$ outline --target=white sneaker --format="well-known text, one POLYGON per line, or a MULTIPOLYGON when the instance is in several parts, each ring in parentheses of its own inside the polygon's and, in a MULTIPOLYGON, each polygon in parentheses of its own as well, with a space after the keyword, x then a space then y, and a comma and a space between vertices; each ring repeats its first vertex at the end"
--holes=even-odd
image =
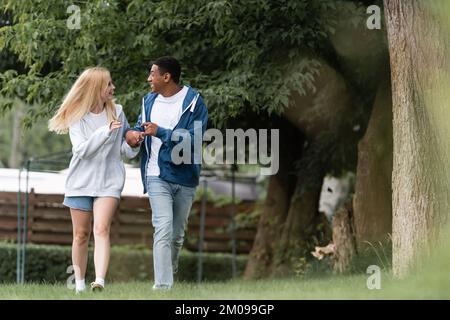
POLYGON ((167 285, 158 285, 154 284, 152 288, 152 290, 156 291, 161 290, 171 290, 171 286, 167 285))
POLYGON ((96 292, 100 292, 104 290, 104 287, 102 285, 95 282, 90 283, 91 291, 96 292))

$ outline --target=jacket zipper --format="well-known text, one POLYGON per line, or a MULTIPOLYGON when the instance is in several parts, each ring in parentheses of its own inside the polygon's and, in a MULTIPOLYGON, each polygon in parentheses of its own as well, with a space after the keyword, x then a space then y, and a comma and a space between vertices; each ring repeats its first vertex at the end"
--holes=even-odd
MULTIPOLYGON (((145 188, 147 188, 147 169, 150 156, 147 144, 147 137, 145 137, 144 140, 144 142, 147 154, 147 158, 145 166, 144 174, 145 184, 145 188)), ((143 119, 142 123, 146 122, 145 105, 145 101, 143 96, 142 105, 142 116, 141 118, 143 119)), ((148 193, 148 190, 147 191, 148 193)))

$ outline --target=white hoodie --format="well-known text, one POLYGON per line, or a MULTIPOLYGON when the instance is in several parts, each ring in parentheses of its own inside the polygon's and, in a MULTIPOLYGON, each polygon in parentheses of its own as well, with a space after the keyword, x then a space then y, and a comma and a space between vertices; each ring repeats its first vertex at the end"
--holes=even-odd
POLYGON ((88 122, 88 114, 70 126, 69 131, 70 138, 72 145, 72 155, 65 187, 65 196, 73 196, 112 197, 119 198, 123 189, 125 180, 125 170, 122 158, 122 154, 129 158, 135 157, 139 151, 139 147, 135 148, 131 148, 126 142, 123 136, 124 132, 129 126, 121 105, 116 105, 116 113, 118 121, 122 122, 122 127, 116 130, 110 131, 108 123, 93 130, 91 125, 88 122))

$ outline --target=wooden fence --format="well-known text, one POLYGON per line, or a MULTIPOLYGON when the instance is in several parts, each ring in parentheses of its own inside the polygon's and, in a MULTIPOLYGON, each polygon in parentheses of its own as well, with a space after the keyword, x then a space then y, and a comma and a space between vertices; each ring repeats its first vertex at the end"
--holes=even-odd
MULTIPOLYGON (((46 244, 62 244, 67 245, 72 243, 72 227, 69 209, 62 205, 64 195, 58 194, 35 194, 33 188, 28 197, 27 238, 27 243, 46 244)), ((136 197, 124 196, 114 217, 111 228, 111 245, 130 244, 142 244, 151 247, 153 230, 151 223, 151 211, 147 197, 136 197)), ((209 201, 206 206, 204 238, 203 250, 207 252, 231 252, 231 239, 229 231, 231 220, 230 215, 231 205, 217 207, 209 201)), ((18 194, 13 192, 0 192, 0 240, 17 241, 17 212, 18 194)), ((200 202, 194 202, 189 219, 185 242, 185 248, 192 251, 198 250, 198 246, 200 219, 200 202)), ((237 253, 248 253, 252 247, 256 229, 256 224, 254 221, 244 227, 236 226, 237 253)), ((245 215, 249 216, 255 209, 254 202, 244 201, 236 205, 236 213, 241 217, 245 215)), ((25 203, 24 199, 26 195, 22 193, 22 210, 25 203)), ((94 238, 91 234, 91 243, 94 238)))

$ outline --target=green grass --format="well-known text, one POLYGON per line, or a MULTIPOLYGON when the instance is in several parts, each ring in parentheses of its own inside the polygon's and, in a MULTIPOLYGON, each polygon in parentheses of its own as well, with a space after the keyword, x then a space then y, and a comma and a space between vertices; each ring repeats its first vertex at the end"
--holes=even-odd
POLYGON ((364 273, 365 267, 372 264, 387 265, 381 258, 377 261, 372 259, 360 261, 359 272, 344 275, 340 275, 324 272, 320 268, 316 268, 311 272, 293 278, 271 279, 254 281, 239 279, 228 281, 210 281, 199 284, 185 281, 177 282, 171 291, 152 291, 151 277, 147 277, 148 281, 114 282, 107 282, 106 291, 99 293, 86 292, 78 296, 64 284, 54 284, 28 283, 24 285, 18 285, 11 283, 0 284, 0 299, 104 299, 185 300, 195 299, 208 300, 228 300, 238 299, 271 300, 284 299, 288 300, 329 299, 450 299, 450 229, 445 231, 441 240, 435 247, 434 254, 426 259, 421 268, 412 272, 410 276, 402 280, 394 279, 391 273, 385 269, 380 274, 380 289, 367 289, 368 278, 374 275, 364 273))
POLYGON ((292 299, 296 300, 301 299, 450 299, 450 294, 448 278, 444 281, 440 278, 433 281, 428 281, 422 278, 411 278, 407 280, 394 280, 388 273, 382 273, 381 278, 381 288, 369 290, 366 285, 368 274, 342 276, 334 275, 311 279, 292 278, 288 279, 250 281, 238 280, 223 282, 214 282, 198 284, 194 283, 177 283, 171 291, 152 291, 152 282, 108 283, 105 291, 101 293, 93 293, 88 291, 77 296, 63 284, 30 284, 20 285, 10 284, 0 285, 0 299, 148 299, 152 300, 163 299, 167 300, 214 299, 220 300, 225 299, 275 299, 292 299))

